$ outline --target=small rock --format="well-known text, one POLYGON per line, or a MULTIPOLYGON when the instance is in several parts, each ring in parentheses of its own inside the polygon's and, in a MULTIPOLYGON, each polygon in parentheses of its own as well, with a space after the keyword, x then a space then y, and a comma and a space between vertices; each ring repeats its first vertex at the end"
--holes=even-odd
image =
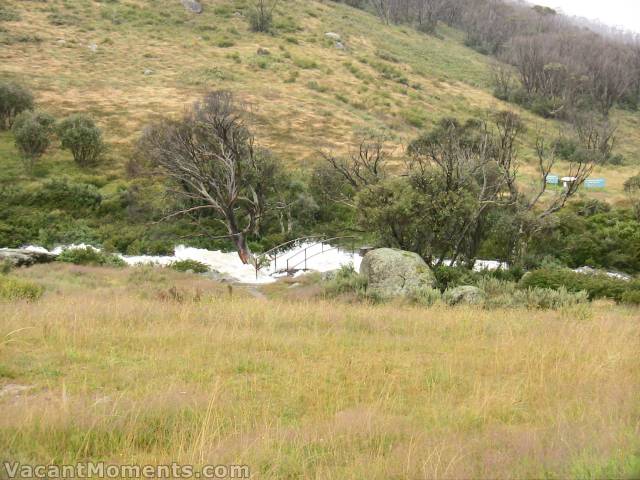
POLYGON ((335 47, 340 50, 345 50, 346 48, 344 44, 342 42, 338 41, 335 43, 335 47))
POLYGON ((208 272, 203 274, 203 276, 211 279, 217 282, 224 283, 236 283, 240 281, 231 275, 214 270, 208 272))
POLYGON ((262 47, 259 47, 257 51, 257 54, 261 56, 268 56, 272 53, 267 49, 262 47))
POLYGON ((155 72, 151 69, 145 69, 143 72, 143 74, 146 76, 151 75, 155 72))
POLYGON ((66 44, 66 40, 64 39, 59 39, 58 41, 57 39, 57 44, 61 45, 65 45, 66 44))
POLYGON ((98 48, 97 44, 93 43, 92 43, 88 45, 89 50, 90 50, 94 53, 96 53, 98 49, 98 48))
POLYGON ((475 305, 482 304, 485 298, 485 293, 477 287, 473 286, 461 286, 445 291, 444 300, 448 305, 475 305))
POLYGON ((324 281, 328 281, 332 280, 336 277, 338 270, 329 270, 331 271, 322 272, 321 275, 321 279, 324 281))
POLYGON ((186 10, 192 13, 198 14, 202 13, 203 9, 202 5, 199 2, 195 0, 181 0, 182 5, 184 6, 186 10))
POLYGON ((333 40, 337 42, 340 42, 341 40, 341 36, 338 34, 334 32, 327 32, 326 34, 325 32, 325 37, 333 40))

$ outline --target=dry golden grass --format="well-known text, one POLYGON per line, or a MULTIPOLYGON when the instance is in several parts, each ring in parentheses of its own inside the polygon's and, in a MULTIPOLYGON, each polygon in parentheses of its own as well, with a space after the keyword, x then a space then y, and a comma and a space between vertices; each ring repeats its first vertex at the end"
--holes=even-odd
POLYGON ((0 304, 0 386, 11 383, 32 387, 19 395, 0 396, 0 451, 13 460, 63 463, 87 460, 152 463, 180 462, 249 464, 254 478, 574 478, 635 477, 640 473, 640 322, 637 310, 595 304, 591 312, 546 312, 341 305, 315 300, 296 302, 258 300, 229 294, 226 288, 192 276, 165 272, 41 266, 19 274, 48 284, 50 290, 39 303, 0 304), (184 291, 202 289, 200 302, 159 300, 157 292, 173 285, 184 291))

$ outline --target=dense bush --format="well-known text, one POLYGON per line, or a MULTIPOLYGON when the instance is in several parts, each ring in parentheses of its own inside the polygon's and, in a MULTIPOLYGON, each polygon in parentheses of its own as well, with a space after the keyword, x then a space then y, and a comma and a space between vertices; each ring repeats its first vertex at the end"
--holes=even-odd
POLYGON ((11 276, 4 275, 0 275, 0 299, 8 300, 12 301, 17 300, 22 300, 33 301, 37 300, 42 296, 44 289, 40 286, 32 282, 11 276))
POLYGON ((442 297, 441 291, 436 288, 432 288, 426 287, 411 292, 409 296, 409 300, 414 303, 418 305, 427 306, 432 306, 441 301, 442 297))
POLYGON ((624 184, 624 188, 625 192, 630 193, 628 194, 640 193, 640 174, 633 176, 626 180, 624 184))
POLYGON ((66 118, 58 124, 57 131, 62 147, 71 151, 75 161, 79 165, 83 167, 94 165, 97 163, 105 148, 102 138, 102 133, 91 118, 85 115, 77 114, 66 118))
POLYGON ((278 0, 254 0, 254 4, 250 9, 248 13, 248 19, 250 27, 253 32, 257 32, 268 33, 271 29, 273 25, 273 11, 278 0))
POLYGON ((88 210, 94 210, 99 207, 102 201, 102 196, 96 187, 90 184, 78 183, 73 182, 66 178, 56 178, 45 182, 38 190, 27 196, 27 201, 30 205, 50 209, 59 209, 74 212, 84 212, 88 210))
POLYGON ((540 309, 559 309, 587 303, 589 299, 587 293, 583 291, 579 292, 569 292, 564 286, 556 289, 533 287, 535 288, 519 288, 515 282, 496 279, 497 278, 486 277, 479 282, 477 286, 486 293, 485 308, 517 308, 540 309))
POLYGON ((71 263, 78 265, 103 266, 118 267, 124 267, 126 264, 119 256, 105 253, 90 247, 86 247, 84 248, 79 248, 67 249, 58 256, 56 260, 60 262, 71 263))
POLYGON ((564 265, 574 268, 589 266, 596 268, 622 271, 632 274, 640 272, 640 218, 633 209, 611 208, 602 202, 582 201, 573 204, 565 211, 558 214, 558 221, 541 230, 533 237, 528 246, 529 255, 525 263, 527 269, 539 269, 544 258, 552 258, 564 265))
POLYGON ((329 297, 334 297, 345 294, 353 294, 359 297, 365 297, 366 293, 367 281, 365 277, 356 272, 352 265, 343 266, 343 267, 335 273, 335 275, 326 282, 324 286, 324 294, 329 297))
POLYGON ((480 280, 481 276, 477 273, 466 268, 446 266, 441 266, 433 269, 433 272, 436 278, 436 286, 442 293, 449 289, 465 285, 475 285, 480 280))
POLYGON ((45 152, 50 145, 55 119, 51 116, 43 112, 24 111, 16 117, 12 127, 16 145, 22 156, 27 170, 31 172, 36 162, 45 152))
POLYGON ((621 301, 624 303, 635 305, 640 305, 640 287, 639 289, 626 291, 622 296, 621 301))
POLYGON ((0 82, 0 131, 11 128, 17 115, 25 111, 33 108, 34 101, 33 96, 29 90, 15 83, 5 82, 0 82))
POLYGON ((205 264, 201 262, 194 260, 182 260, 171 263, 170 268, 177 271, 181 272, 202 273, 206 273, 210 271, 210 268, 205 264))
POLYGON ((37 190, 26 197, 27 202, 31 205, 43 208, 65 210, 71 212, 85 212, 89 210, 94 210, 99 207, 102 201, 102 196, 96 187, 92 185, 83 183, 75 183, 66 178, 48 180, 37 190))
POLYGON ((519 283, 519 287, 524 289, 535 288, 539 288, 559 290, 564 287, 567 291, 576 293, 584 291, 588 294, 589 299, 606 298, 612 299, 618 302, 623 302, 626 294, 626 298, 635 298, 636 292, 640 291, 640 280, 629 282, 613 278, 603 274, 593 275, 588 275, 574 272, 567 269, 540 269, 526 274, 519 283))
POLYGON ((10 273, 13 268, 13 263, 7 260, 0 262, 0 274, 4 274, 5 275, 10 273))

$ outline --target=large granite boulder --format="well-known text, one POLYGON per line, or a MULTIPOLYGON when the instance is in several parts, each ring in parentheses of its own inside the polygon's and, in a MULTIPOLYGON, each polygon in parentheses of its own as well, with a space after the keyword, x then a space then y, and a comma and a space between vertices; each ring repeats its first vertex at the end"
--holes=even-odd
POLYGON ((40 263, 48 263, 55 260, 55 255, 49 253, 20 249, 0 249, 0 263, 9 262, 13 267, 30 266, 40 263))
POLYGON ((423 259, 416 253, 387 248, 371 250, 364 256, 360 268, 360 273, 365 276, 368 282, 367 292, 382 299, 388 299, 409 296, 425 288, 432 288, 435 284, 435 276, 423 259))
POLYGON ((461 286, 446 291, 444 295, 444 301, 450 305, 479 305, 483 303, 486 296, 484 291, 474 286, 461 286))

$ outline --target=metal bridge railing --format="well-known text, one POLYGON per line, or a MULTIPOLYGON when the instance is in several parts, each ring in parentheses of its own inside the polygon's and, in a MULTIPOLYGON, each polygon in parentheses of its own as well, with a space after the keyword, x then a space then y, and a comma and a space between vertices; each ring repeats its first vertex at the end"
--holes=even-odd
POLYGON ((267 265, 266 261, 268 260, 268 265, 274 264, 274 273, 280 273, 285 272, 290 273, 300 266, 304 264, 304 270, 307 270, 307 261, 318 256, 328 252, 340 249, 340 247, 330 244, 340 241, 351 240, 351 252, 355 256, 355 243, 356 237, 352 236, 343 236, 328 238, 313 236, 299 238, 279 245, 257 256, 255 263, 256 275, 256 280, 260 270, 267 265), (283 248, 311 240, 315 242, 294 254, 284 253, 279 255, 283 248), (286 263, 286 269, 278 271, 278 260, 281 264, 286 263), (320 246, 320 252, 310 253, 310 251, 320 246))

